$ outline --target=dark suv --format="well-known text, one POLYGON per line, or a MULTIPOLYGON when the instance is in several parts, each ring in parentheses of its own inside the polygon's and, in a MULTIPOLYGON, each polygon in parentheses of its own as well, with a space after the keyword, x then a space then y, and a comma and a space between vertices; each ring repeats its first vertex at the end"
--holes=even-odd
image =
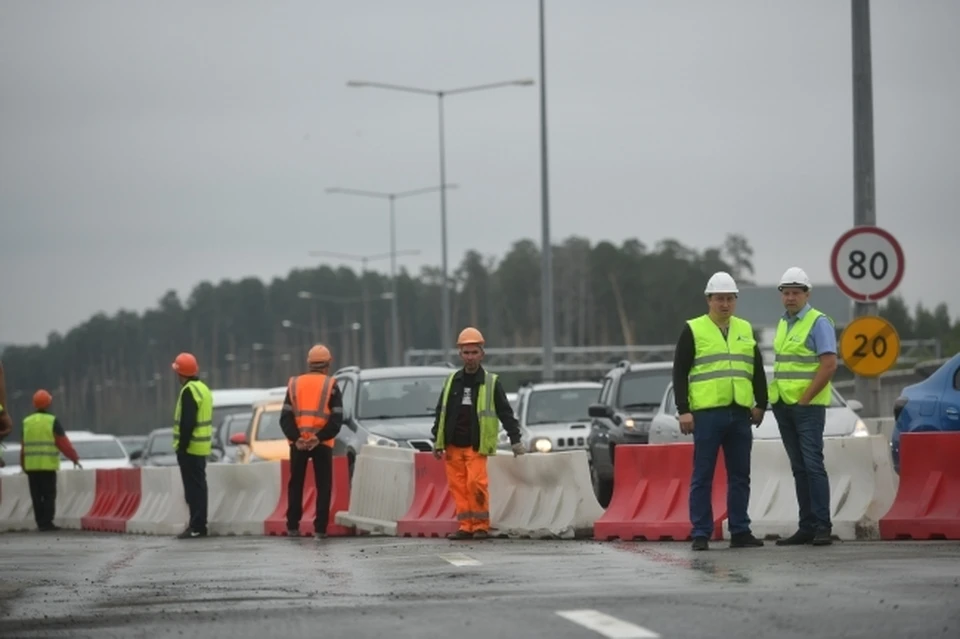
POLYGON ((590 405, 591 429, 587 444, 591 477, 596 495, 602 506, 607 507, 612 494, 614 451, 617 444, 647 444, 649 440, 650 423, 661 404, 664 392, 672 380, 672 362, 664 362, 633 364, 623 361, 603 376, 598 403, 590 405))

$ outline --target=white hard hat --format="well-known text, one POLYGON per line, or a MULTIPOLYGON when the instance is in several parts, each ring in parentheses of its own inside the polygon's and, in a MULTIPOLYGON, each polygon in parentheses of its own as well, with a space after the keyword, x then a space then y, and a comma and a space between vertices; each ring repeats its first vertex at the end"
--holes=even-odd
POLYGON ((812 285, 808 276, 803 269, 796 267, 790 267, 783 273, 778 286, 778 290, 787 287, 802 287, 808 289, 812 289, 812 285))
POLYGON ((739 292, 736 284, 733 278, 729 273, 720 271, 711 276, 707 283, 705 290, 705 294, 731 293, 736 294, 739 292))

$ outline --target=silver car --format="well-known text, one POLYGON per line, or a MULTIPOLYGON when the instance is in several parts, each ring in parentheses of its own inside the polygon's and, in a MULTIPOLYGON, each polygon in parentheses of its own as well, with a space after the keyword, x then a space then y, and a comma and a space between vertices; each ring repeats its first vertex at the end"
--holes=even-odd
MULTIPOLYGON (((831 398, 831 402, 827 408, 824 437, 865 437, 870 435, 869 429, 857 413, 863 409, 862 403, 855 399, 845 400, 835 388, 831 398)), ((649 444, 662 443, 693 442, 693 435, 683 435, 680 430, 674 400, 673 386, 671 382, 667 389, 660 407, 651 423, 649 444)), ((770 407, 758 428, 753 429, 754 439, 780 439, 779 427, 770 407)), ((769 385, 772 379, 773 371, 772 367, 765 367, 769 385)))
MULTIPOLYGON (((599 382, 569 382, 539 383, 520 389, 516 413, 520 426, 523 444, 528 451, 545 453, 571 450, 586 449, 591 420, 588 414, 588 407, 597 401, 601 387, 599 382)), ((502 449, 510 449, 507 433, 501 429, 498 447, 502 449)))

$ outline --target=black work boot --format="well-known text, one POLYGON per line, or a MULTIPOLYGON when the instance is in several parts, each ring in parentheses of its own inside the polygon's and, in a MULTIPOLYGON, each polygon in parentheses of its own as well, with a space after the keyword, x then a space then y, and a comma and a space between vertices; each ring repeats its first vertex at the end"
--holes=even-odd
POLYGON ((709 550, 709 543, 707 537, 694 537, 692 544, 692 550, 697 551, 704 551, 709 550))
POLYGON ((817 546, 822 546, 831 545, 833 542, 830 530, 819 530, 815 535, 812 540, 812 545, 817 546))
POLYGON ((776 541, 776 546, 782 546, 805 545, 813 542, 815 535, 813 532, 799 530, 791 536, 784 539, 780 539, 776 541))
POLYGON ((295 528, 288 528, 286 532, 286 536, 293 538, 300 537, 300 533, 299 529, 295 528))
POLYGON ((458 530, 455 532, 450 534, 446 537, 449 539, 456 540, 473 539, 473 533, 468 531, 462 530, 458 530))
POLYGON ((746 532, 744 533, 738 533, 731 536, 730 548, 763 547, 765 542, 755 537, 751 532, 746 532))

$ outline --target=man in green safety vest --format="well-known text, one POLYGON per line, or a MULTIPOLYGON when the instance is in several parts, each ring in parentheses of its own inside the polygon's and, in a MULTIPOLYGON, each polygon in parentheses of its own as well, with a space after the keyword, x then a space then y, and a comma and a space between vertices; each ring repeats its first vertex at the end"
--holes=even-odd
POLYGON ((757 426, 762 422, 767 404, 767 387, 762 358, 750 322, 735 316, 738 288, 732 276, 725 272, 717 272, 709 279, 705 289, 708 313, 687 321, 677 343, 673 369, 674 394, 681 430, 684 434, 693 434, 693 469, 690 486, 689 505, 694 550, 708 550, 714 527, 712 504, 712 484, 719 452, 723 450, 727 479, 727 504, 731 548, 761 547, 764 543, 752 534, 748 513, 752 443, 751 423, 757 426))
POLYGON ((778 287, 786 311, 779 321, 774 340, 775 363, 770 399, 795 481, 796 494, 799 505, 799 530, 789 538, 778 540, 776 545, 830 545, 832 529, 830 507, 830 488, 823 455, 823 438, 827 406, 831 403, 832 389, 831 380, 838 366, 836 332, 831 318, 811 307, 808 301, 812 286, 806 273, 798 267, 791 267, 783 274, 778 287))
POLYGON ((81 468, 77 454, 58 419, 49 410, 53 400, 52 395, 44 389, 40 389, 33 395, 33 402, 36 412, 24 419, 20 459, 21 467, 27 475, 35 519, 39 531, 46 532, 61 529, 53 523, 56 513, 57 473, 60 468, 60 457, 61 453, 73 462, 75 468, 81 468))
POLYGON ((185 499, 189 508, 190 515, 188 527, 178 535, 178 539, 189 539, 207 536, 207 516, 208 494, 206 476, 206 461, 212 450, 212 434, 213 402, 211 390, 198 378, 199 370, 196 358, 191 353, 179 353, 171 367, 177 373, 181 386, 175 410, 173 432, 173 447, 176 453, 182 479, 185 499))

